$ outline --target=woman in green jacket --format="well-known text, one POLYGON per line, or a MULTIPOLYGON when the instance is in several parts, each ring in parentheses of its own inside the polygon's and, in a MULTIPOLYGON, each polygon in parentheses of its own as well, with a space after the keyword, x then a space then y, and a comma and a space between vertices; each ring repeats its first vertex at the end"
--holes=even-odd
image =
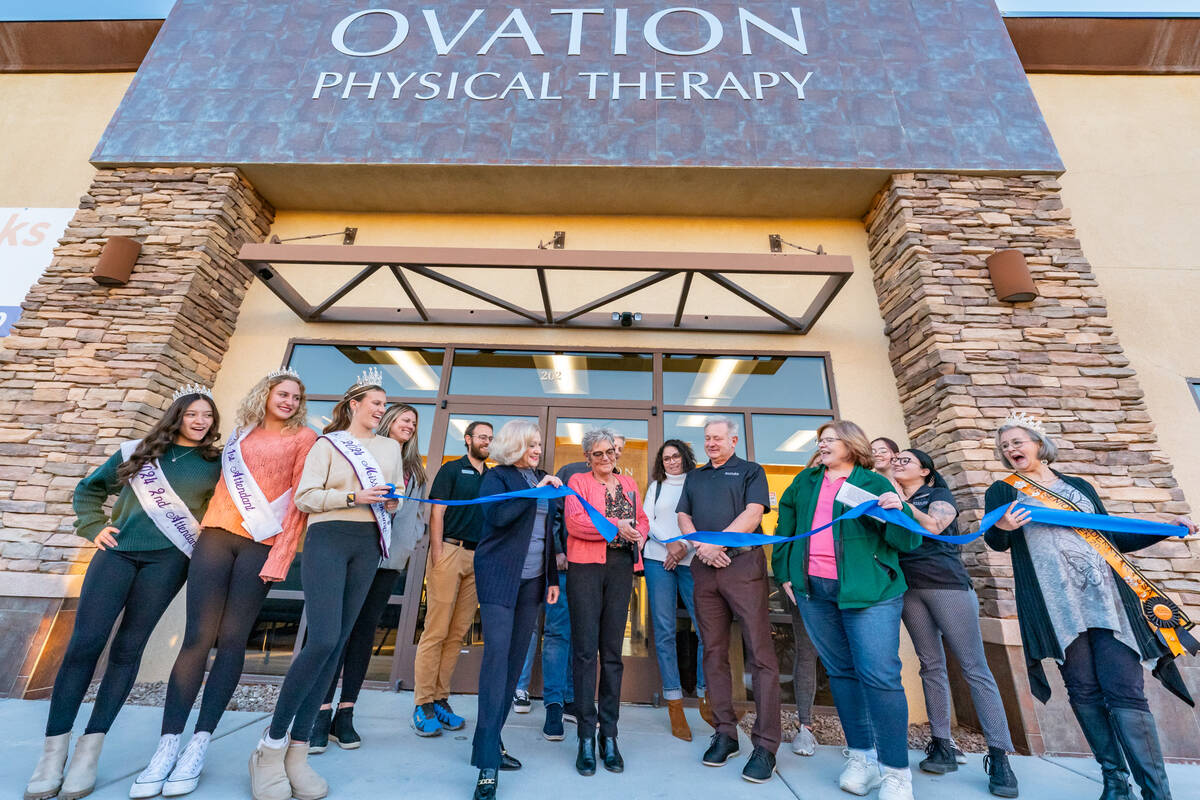
MULTIPOLYGON (((878 786, 880 800, 912 800, 907 743, 908 710, 901 679, 899 644, 903 595, 907 588, 897 554, 918 548, 922 537, 901 527, 865 516, 843 521, 807 539, 776 545, 772 557, 775 578, 797 605, 807 630, 825 668, 849 749, 848 761, 838 781, 843 790, 862 796, 878 786)), ((837 499, 844 483, 877 497, 882 508, 901 509, 911 516, 911 509, 903 503, 888 480, 870 469, 873 463, 869 440, 861 428, 850 421, 828 422, 818 430, 819 464, 798 474, 780 500, 776 536, 793 536, 826 524, 859 503, 837 499)))

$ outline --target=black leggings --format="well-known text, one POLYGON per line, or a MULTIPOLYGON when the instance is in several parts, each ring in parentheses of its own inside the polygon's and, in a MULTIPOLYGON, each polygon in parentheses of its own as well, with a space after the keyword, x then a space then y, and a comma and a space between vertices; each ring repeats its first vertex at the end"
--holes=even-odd
POLYGON ((367 672, 374 647, 377 628, 402 573, 396 570, 382 568, 377 570, 357 619, 346 643, 324 700, 325 705, 332 704, 339 677, 343 683, 339 703, 355 703, 367 672))
POLYGON ((273 739, 283 738, 290 730, 293 740, 307 741, 343 649, 361 609, 380 561, 379 534, 374 522, 329 521, 309 525, 300 567, 307 622, 307 635, 302 649, 290 666, 280 691, 269 732, 273 739))
POLYGON ((161 733, 181 735, 203 680, 210 650, 216 642, 217 653, 209 673, 195 731, 213 732, 238 683, 243 669, 246 644, 270 585, 258 576, 270 552, 269 546, 218 528, 204 528, 193 554, 187 576, 187 620, 182 648, 173 667, 168 684, 161 733))
POLYGON ((145 646, 155 626, 185 581, 189 558, 175 547, 149 551, 100 550, 95 554, 86 572, 77 607, 74 628, 52 692, 46 736, 56 736, 70 732, 86 691, 118 617, 122 620, 112 642, 96 701, 85 733, 106 733, 127 697, 136 677, 145 646))

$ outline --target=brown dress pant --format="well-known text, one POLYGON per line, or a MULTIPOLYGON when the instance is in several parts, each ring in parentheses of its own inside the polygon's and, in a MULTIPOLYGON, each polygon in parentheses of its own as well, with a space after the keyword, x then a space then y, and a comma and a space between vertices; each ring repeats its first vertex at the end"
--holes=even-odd
POLYGON ((462 640, 473 622, 477 605, 474 571, 474 552, 455 543, 443 543, 442 557, 436 564, 428 557, 425 584, 427 606, 424 628, 417 647, 414 668, 414 704, 419 705, 449 698, 451 680, 462 645, 462 640))
POLYGON ((765 557, 761 547, 734 556, 731 564, 723 568, 713 568, 695 559, 691 565, 694 582, 694 603, 699 633, 704 646, 703 666, 707 684, 706 695, 717 722, 717 732, 737 739, 737 720, 732 701, 732 676, 729 658, 730 630, 735 617, 740 621, 747 650, 757 714, 751 737, 753 744, 775 754, 781 739, 780 690, 778 662, 774 648, 768 614, 768 581, 765 557))

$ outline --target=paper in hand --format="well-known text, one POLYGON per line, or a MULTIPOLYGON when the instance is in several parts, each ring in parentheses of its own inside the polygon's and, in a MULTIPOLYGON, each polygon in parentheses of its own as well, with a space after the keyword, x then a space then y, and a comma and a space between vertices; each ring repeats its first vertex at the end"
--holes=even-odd
MULTIPOLYGON (((836 501, 841 503, 848 508, 852 508, 869 502, 878 500, 879 496, 871 493, 857 486, 850 484, 847 480, 839 490, 835 498, 836 501)), ((884 521, 881 517, 873 513, 868 513, 867 516, 884 521)))

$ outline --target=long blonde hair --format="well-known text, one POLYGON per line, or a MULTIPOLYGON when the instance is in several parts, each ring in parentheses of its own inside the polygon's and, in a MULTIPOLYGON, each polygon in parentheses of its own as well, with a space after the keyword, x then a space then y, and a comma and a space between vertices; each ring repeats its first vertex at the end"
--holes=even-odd
POLYGON ((427 480, 427 476, 419 449, 418 441, 419 421, 419 413, 415 407, 401 402, 388 407, 381 419, 376 431, 378 435, 390 437, 390 430, 395 421, 405 412, 412 412, 415 424, 413 434, 409 440, 402 445, 402 462, 405 476, 413 476, 416 486, 424 486, 427 480))
POLYGON ((288 431, 297 430, 305 426, 307 418, 307 395, 304 383, 296 376, 286 374, 273 377, 265 377, 258 381, 243 398, 236 413, 235 426, 239 428, 261 424, 266 416, 267 401, 273 389, 283 382, 290 381, 296 382, 300 389, 300 401, 293 414, 284 422, 284 429, 288 431))

